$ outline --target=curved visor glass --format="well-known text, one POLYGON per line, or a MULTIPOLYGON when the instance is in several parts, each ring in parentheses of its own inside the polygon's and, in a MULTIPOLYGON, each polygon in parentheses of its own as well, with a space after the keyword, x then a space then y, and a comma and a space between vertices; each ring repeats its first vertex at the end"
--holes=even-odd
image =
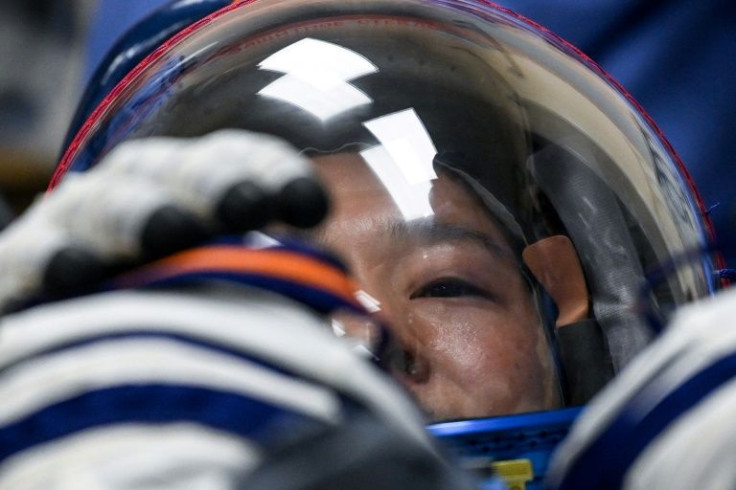
POLYGON ((333 206, 327 221, 299 237, 331 249, 344 259, 403 347, 393 353, 392 371, 434 420, 543 410, 582 402, 647 343, 651 335, 640 312, 662 311, 708 293, 714 286, 709 260, 687 265, 642 297, 648 269, 703 246, 706 238, 697 203, 670 148, 635 105, 595 66, 561 41, 512 15, 472 1, 247 1, 227 8, 170 41, 129 76, 97 110, 65 156, 61 172, 86 170, 122 140, 157 135, 192 137, 231 127, 281 136, 310 158, 331 193, 333 206), (591 359, 579 359, 582 351, 595 353, 591 359))

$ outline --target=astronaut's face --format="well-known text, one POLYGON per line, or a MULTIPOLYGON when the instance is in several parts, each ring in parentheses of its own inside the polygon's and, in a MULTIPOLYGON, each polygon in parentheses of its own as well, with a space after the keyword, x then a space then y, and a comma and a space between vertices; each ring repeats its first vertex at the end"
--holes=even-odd
POLYGON ((429 201, 434 214, 428 217, 407 221, 401 214, 386 190, 358 155, 339 154, 315 158, 317 168, 333 197, 333 209, 327 221, 315 232, 318 240, 335 251, 345 259, 364 290, 379 301, 381 313, 403 345, 405 353, 394 368, 394 374, 416 399, 432 421, 524 412, 554 408, 560 403, 551 353, 528 287, 520 271, 517 259, 506 239, 475 197, 448 176, 440 176, 432 185, 429 201))

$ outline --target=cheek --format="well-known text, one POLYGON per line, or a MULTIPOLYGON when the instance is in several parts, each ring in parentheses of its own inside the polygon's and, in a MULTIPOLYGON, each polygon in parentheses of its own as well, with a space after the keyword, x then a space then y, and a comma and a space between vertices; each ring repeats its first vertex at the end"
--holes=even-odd
POLYGON ((412 308, 414 328, 424 328, 423 336, 425 340, 422 346, 432 365, 432 381, 427 389, 441 393, 444 398, 443 403, 451 403, 467 415, 480 416, 538 410, 547 407, 551 363, 546 362, 549 353, 545 337, 534 315, 491 312, 484 308, 461 307, 427 303, 412 308))
POLYGON ((517 376, 528 367, 530 357, 536 357, 538 341, 535 331, 539 328, 529 319, 522 319, 501 314, 491 313, 484 309, 474 308, 445 307, 437 306, 415 308, 417 317, 434 332, 427 347, 447 361, 448 369, 452 369, 459 378, 469 382, 487 379, 490 372, 497 377, 506 376, 517 376))
POLYGON ((489 331, 484 324, 487 320, 481 312, 444 306, 438 301, 436 305, 424 305, 420 304, 413 308, 417 323, 421 324, 426 331, 425 335, 425 348, 432 353, 435 361, 444 363, 445 369, 452 371, 459 377, 468 378, 474 375, 478 370, 479 363, 485 364, 492 361, 493 356, 489 355, 491 351, 495 350, 493 344, 497 344, 494 333, 489 331))

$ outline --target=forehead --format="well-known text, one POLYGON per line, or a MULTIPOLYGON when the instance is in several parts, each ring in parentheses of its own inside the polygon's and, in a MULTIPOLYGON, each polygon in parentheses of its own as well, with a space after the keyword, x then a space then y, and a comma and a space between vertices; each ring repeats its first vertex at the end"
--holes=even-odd
POLYGON ((315 168, 322 182, 326 185, 331 198, 332 210, 330 220, 347 212, 358 214, 370 212, 377 212, 386 218, 399 219, 400 215, 398 208, 381 181, 364 161, 358 153, 341 153, 316 157, 312 159, 315 164, 315 168))
POLYGON ((429 179, 397 185, 385 179, 398 176, 377 175, 358 153, 339 153, 312 158, 318 175, 326 185, 332 199, 332 209, 326 222, 315 233, 320 242, 334 246, 345 240, 350 240, 353 246, 375 243, 382 237, 395 241, 412 239, 424 242, 443 240, 448 241, 473 240, 509 255, 512 249, 501 228, 477 195, 455 177, 442 172, 429 179))

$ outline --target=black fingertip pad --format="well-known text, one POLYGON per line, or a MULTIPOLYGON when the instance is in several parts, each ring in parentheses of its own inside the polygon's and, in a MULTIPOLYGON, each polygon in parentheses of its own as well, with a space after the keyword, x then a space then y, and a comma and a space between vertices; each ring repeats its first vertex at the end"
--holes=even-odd
POLYGON ((277 203, 279 218, 286 223, 301 228, 308 228, 319 224, 326 215, 329 208, 329 199, 323 186, 313 178, 301 177, 288 182, 277 195, 277 203))
POLYGON ((210 237, 204 225, 193 215, 173 206, 164 206, 153 213, 149 218, 143 229, 141 237, 141 249, 148 260, 161 257, 189 248, 199 245, 210 237))
POLYGON ((102 281, 107 275, 108 271, 106 266, 100 258, 90 251, 77 247, 64 247, 56 252, 49 261, 43 274, 43 290, 47 295, 64 297, 74 295, 89 289, 102 281))
POLYGON ((229 189, 225 194, 215 210, 216 217, 227 230, 233 232, 240 232, 254 230, 264 227, 275 218, 274 202, 262 188, 253 182, 242 182, 229 189))

